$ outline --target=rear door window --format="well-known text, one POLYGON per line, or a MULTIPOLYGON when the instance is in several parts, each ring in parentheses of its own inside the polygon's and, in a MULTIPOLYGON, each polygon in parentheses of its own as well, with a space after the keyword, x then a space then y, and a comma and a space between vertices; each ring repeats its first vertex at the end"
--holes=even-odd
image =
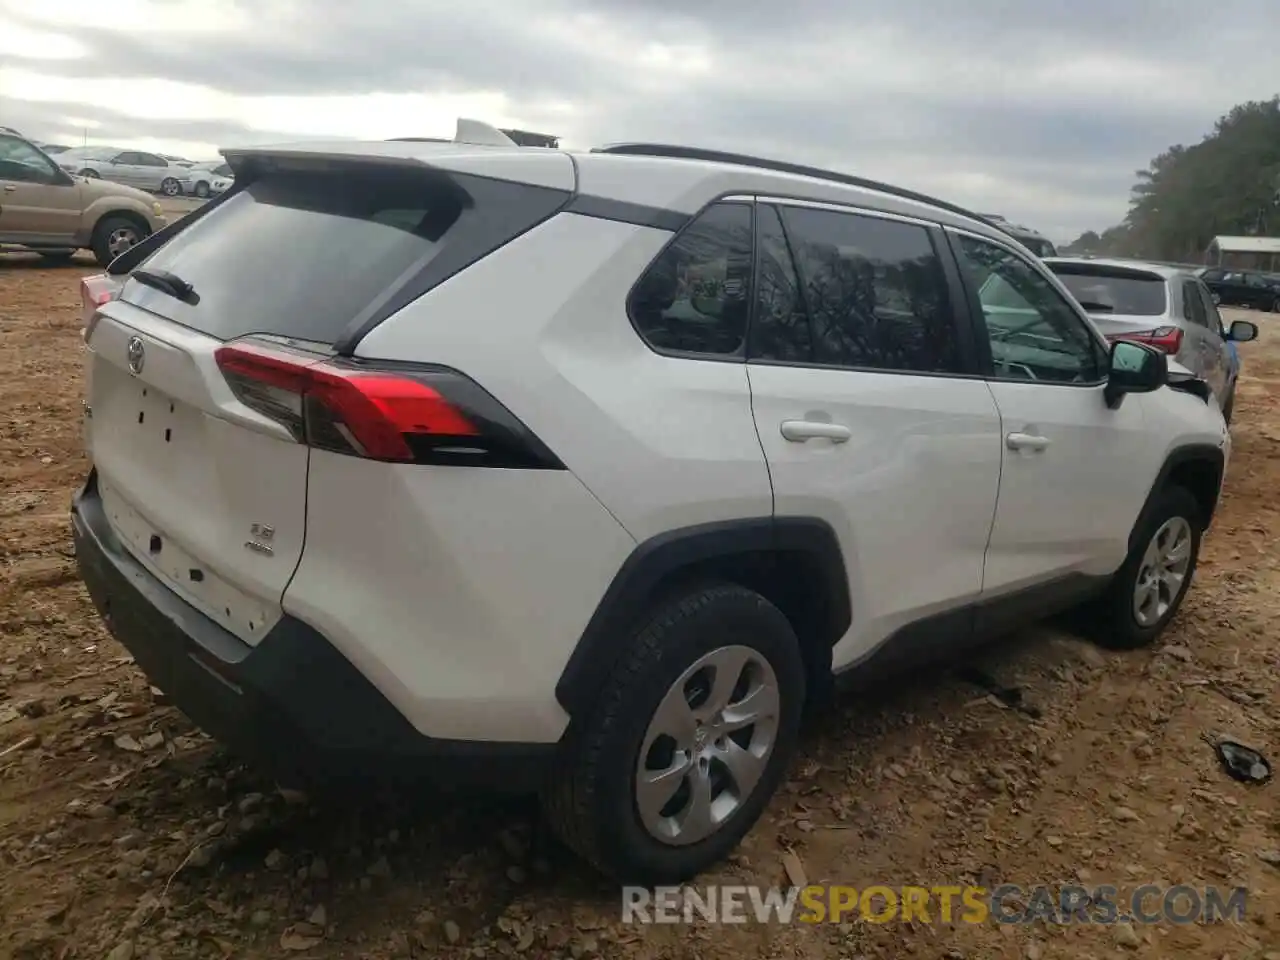
POLYGON ((193 286, 199 302, 186 303, 134 281, 125 286, 123 299, 222 341, 257 333, 328 343, 409 301, 555 212, 568 196, 566 192, 500 180, 408 170, 365 170, 339 172, 275 172, 262 176, 162 246, 140 266, 174 274, 193 286))
POLYGON ((940 259, 925 226, 861 214, 788 206, 781 211, 787 238, 797 266, 801 298, 811 324, 813 361, 826 367, 929 373, 963 372, 957 328, 940 259))
POLYGON ((759 251, 757 265, 757 286, 754 317, 751 326, 749 355, 751 359, 787 363, 807 363, 813 360, 811 329, 789 245, 777 209, 770 205, 757 205, 757 234, 759 251))

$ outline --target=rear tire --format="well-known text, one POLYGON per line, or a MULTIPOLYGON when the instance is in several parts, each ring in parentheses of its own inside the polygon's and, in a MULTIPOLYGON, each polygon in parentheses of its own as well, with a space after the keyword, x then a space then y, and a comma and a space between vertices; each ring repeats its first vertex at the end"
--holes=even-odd
POLYGON ((634 631, 592 709, 572 722, 542 802, 551 826, 567 845, 602 872, 619 881, 653 885, 683 881, 725 858, 754 824, 784 776, 797 739, 806 692, 804 667, 796 635, 786 617, 764 597, 737 585, 715 584, 682 592, 655 606, 634 631))
POLYGON ((161 191, 165 196, 172 197, 180 196, 182 193, 182 189, 181 185, 177 179, 170 177, 164 179, 161 184, 161 191))
POLYGON ((1134 649, 1150 645, 1159 637, 1176 614, 1192 582, 1197 563, 1204 523, 1195 497, 1183 487, 1171 485, 1160 491, 1147 517, 1143 519, 1134 539, 1134 545, 1097 608, 1098 641, 1103 645, 1116 649, 1134 649))
POLYGON ((119 216, 108 216, 99 221, 95 228, 91 242, 91 247, 99 265, 106 267, 118 256, 145 238, 146 234, 135 221, 119 216))

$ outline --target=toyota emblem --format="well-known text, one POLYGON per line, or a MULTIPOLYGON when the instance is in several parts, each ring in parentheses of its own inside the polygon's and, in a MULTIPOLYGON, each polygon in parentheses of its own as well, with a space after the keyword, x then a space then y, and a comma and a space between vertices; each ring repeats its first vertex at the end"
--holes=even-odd
POLYGON ((140 374, 144 366, 145 360, 145 348, 142 340, 138 337, 134 336, 128 341, 127 352, 128 367, 131 373, 136 376, 140 374))

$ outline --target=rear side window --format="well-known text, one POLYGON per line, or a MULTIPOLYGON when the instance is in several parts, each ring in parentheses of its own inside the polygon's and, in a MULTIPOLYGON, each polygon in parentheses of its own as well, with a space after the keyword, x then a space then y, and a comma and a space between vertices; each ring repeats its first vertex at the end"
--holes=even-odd
POLYGON ((1166 313, 1168 304, 1165 280, 1160 276, 1135 272, 1111 272, 1103 270, 1094 271, 1075 265, 1055 264, 1050 267, 1085 310, 1092 313, 1111 313, 1130 316, 1160 316, 1166 313))
POLYGON ((710 206, 675 238, 640 277, 628 300, 628 312, 640 336, 656 351, 709 356, 741 356, 747 323, 752 261, 752 208, 745 203, 727 202, 710 206))
POLYGON ((783 210, 784 227, 796 263, 802 299, 810 318, 814 363, 836 367, 931 373, 959 372, 962 368, 957 329, 949 301, 945 276, 928 231, 923 226, 862 215, 789 206, 783 210))
POLYGON ((280 172, 262 176, 163 245, 142 264, 146 270, 172 272, 194 288, 199 302, 190 305, 137 282, 128 283, 123 293, 125 300, 223 341, 254 333, 327 343, 388 314, 554 213, 568 196, 561 191, 498 180, 426 172, 358 169, 324 173, 280 172))

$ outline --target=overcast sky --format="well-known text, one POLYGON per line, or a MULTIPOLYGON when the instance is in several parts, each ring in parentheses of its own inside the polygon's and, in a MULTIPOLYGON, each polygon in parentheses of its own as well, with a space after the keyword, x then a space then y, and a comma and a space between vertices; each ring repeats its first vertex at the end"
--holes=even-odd
POLYGON ((1232 104, 1280 93, 1280 0, 874 0, 384 0, 363 6, 344 0, 0 0, 0 122, 37 139, 133 146, 203 158, 225 146, 337 135, 373 139, 410 135, 451 136, 458 115, 559 135, 567 147, 644 139, 719 147, 820 164, 901 184, 1031 225, 1060 241, 1122 218, 1134 170, 1171 143, 1197 141, 1232 104))

